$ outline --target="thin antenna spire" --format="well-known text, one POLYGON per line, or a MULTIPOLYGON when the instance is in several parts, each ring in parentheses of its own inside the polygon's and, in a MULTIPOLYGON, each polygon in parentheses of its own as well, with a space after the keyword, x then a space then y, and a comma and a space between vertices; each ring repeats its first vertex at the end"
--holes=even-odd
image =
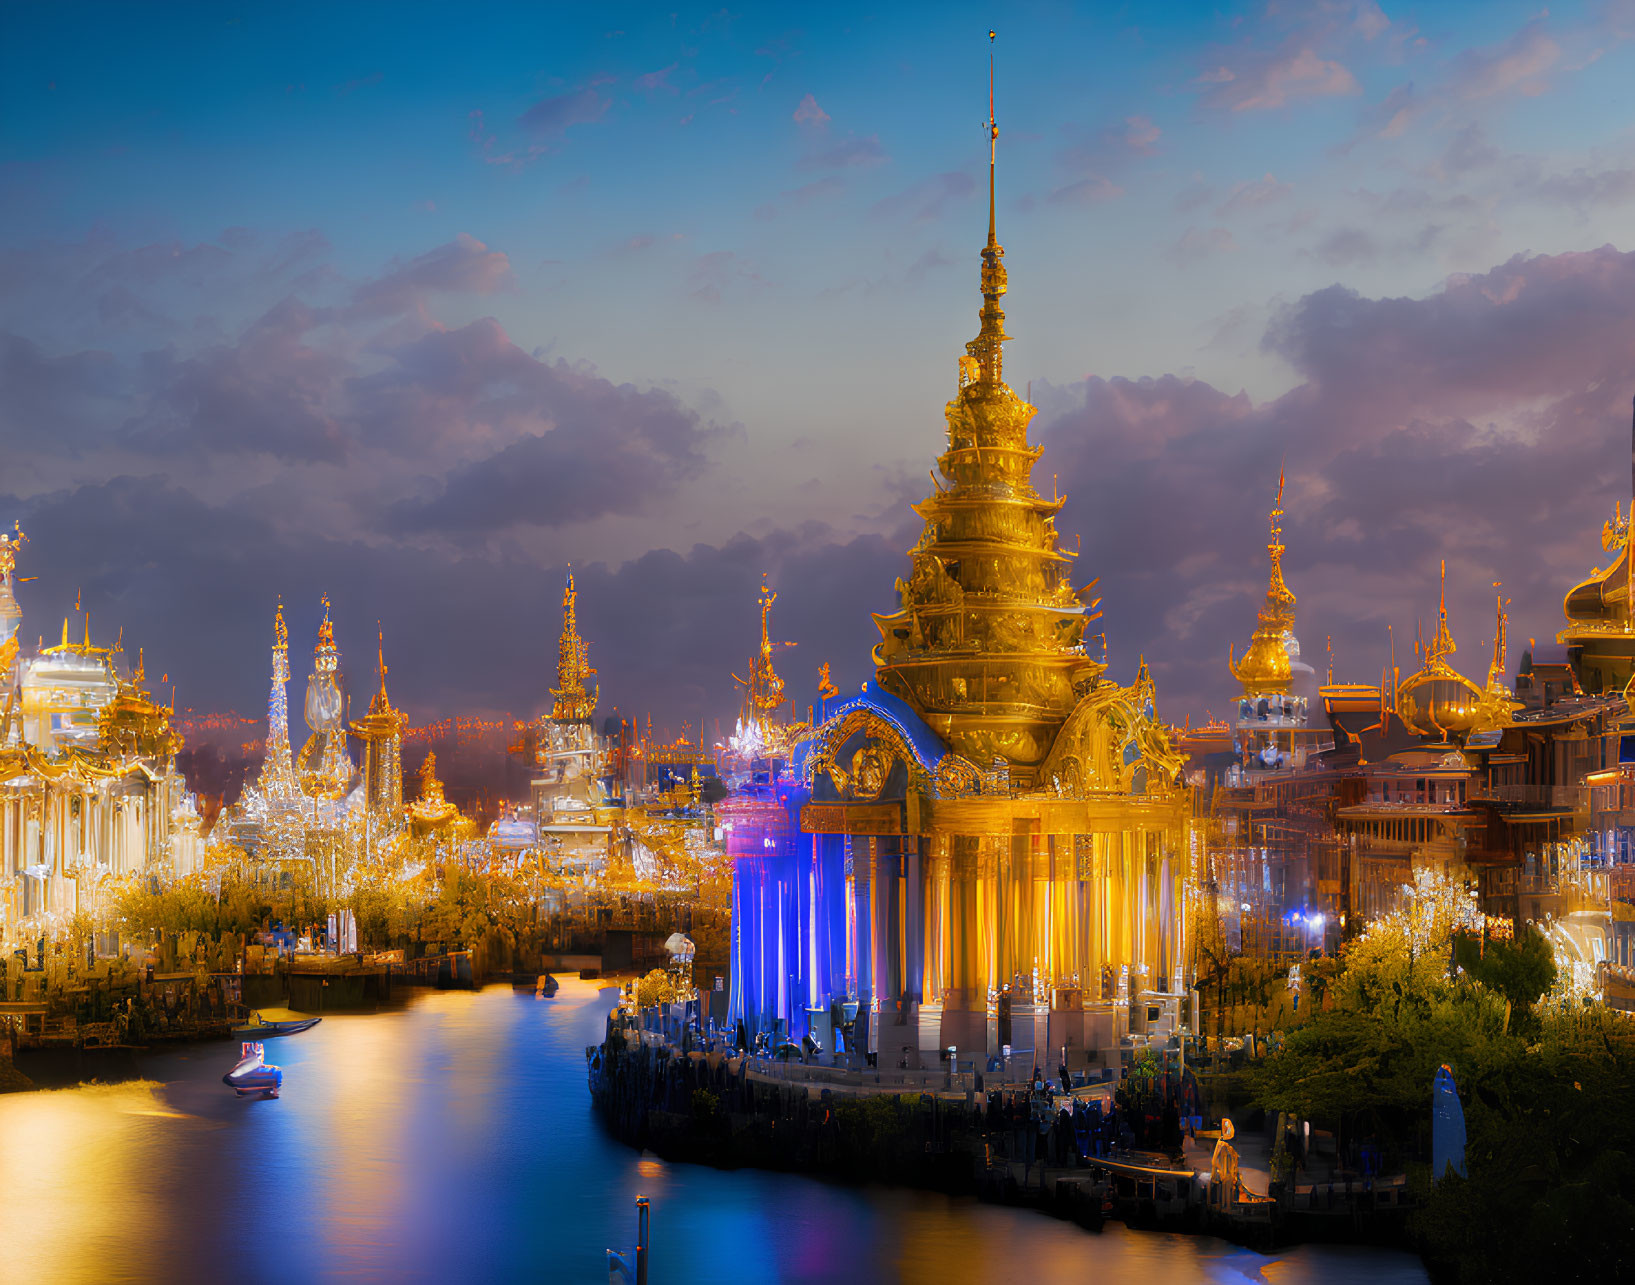
MULTIPOLYGON (((990 139, 990 214, 988 242, 991 247, 996 243, 995 190, 996 150, 998 132, 995 113, 995 69, 994 46, 996 32, 990 28, 990 111, 988 123, 990 139)), ((1632 461, 1632 478, 1635 478, 1635 461, 1632 461)))

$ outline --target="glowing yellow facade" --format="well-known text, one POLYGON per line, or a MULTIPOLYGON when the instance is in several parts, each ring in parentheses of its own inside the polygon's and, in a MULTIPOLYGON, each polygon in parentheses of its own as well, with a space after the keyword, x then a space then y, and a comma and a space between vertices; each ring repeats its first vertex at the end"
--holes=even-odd
POLYGON ((0 538, 0 940, 30 939, 62 930, 76 911, 105 909, 117 881, 134 875, 191 873, 199 860, 198 817, 173 762, 182 740, 171 724, 172 709, 150 696, 140 652, 134 674, 122 677, 119 647, 93 644, 88 616, 73 632, 65 619, 59 641, 31 655, 22 655, 13 578, 19 549, 26 539, 21 532, 0 538))
POLYGON ((867 1016, 871 1048, 960 1048, 963 1055, 1004 1044, 1056 1053, 1064 1043, 1075 1066, 1089 1047, 1106 1049, 1125 1019, 1125 1002, 1144 990, 1175 993, 1184 986, 1185 804, 1177 783, 1181 760, 1154 715, 1152 682, 1144 664, 1128 687, 1112 682, 1084 647, 1086 625, 1100 614, 1072 585, 1072 556, 1059 548, 1054 521, 1064 501, 1039 495, 1030 478, 1042 451, 1026 438, 1035 409, 1003 382, 1005 269, 994 218, 994 155, 991 147, 989 233, 981 255, 980 331, 961 357, 935 493, 914 508, 925 523, 894 613, 878 617, 877 680, 837 707, 794 756, 806 789, 777 787, 762 803, 746 795, 727 843, 734 860, 733 1010, 755 1030, 822 1029, 830 1004, 849 994, 867 1016))
POLYGON ((350 724, 352 733, 364 742, 364 785, 365 805, 377 819, 396 821, 402 808, 402 738, 407 716, 392 706, 386 687, 387 667, 384 660, 383 636, 377 633, 377 688, 365 717, 350 724))

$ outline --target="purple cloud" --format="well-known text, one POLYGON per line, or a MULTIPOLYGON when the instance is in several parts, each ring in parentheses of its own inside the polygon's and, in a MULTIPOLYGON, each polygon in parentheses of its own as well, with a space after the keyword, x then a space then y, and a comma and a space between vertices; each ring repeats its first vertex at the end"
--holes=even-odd
POLYGON ((534 104, 518 117, 518 125, 537 136, 549 138, 559 138, 572 126, 597 122, 603 117, 611 104, 611 99, 597 91, 594 87, 587 86, 577 90, 540 100, 534 104))

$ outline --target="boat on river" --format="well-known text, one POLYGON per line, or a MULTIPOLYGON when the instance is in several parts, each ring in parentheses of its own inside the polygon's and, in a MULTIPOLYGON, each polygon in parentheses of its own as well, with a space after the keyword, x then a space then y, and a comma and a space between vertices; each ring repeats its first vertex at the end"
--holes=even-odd
POLYGON ((234 1089, 239 1097, 256 1095, 277 1098, 281 1085, 282 1075, 281 1068, 264 1063, 264 1047, 258 1042, 246 1042, 241 1045, 242 1055, 240 1061, 223 1077, 223 1083, 234 1089))
POLYGON ((232 1034, 244 1041, 259 1041, 265 1039, 296 1034, 315 1027, 322 1019, 318 1017, 298 1018, 287 1020, 266 1020, 259 1014, 254 1014, 251 1022, 233 1028, 232 1034))

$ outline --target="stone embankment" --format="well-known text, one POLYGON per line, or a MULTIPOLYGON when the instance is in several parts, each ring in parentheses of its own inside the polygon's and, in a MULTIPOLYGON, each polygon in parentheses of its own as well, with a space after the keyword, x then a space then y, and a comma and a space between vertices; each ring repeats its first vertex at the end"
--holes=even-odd
POLYGON ((716 1051, 684 1050, 615 1010, 602 1044, 586 1049, 593 1105, 611 1133, 625 1143, 673 1161, 782 1170, 857 1182, 887 1182, 1029 1207, 1099 1230, 1109 1214, 1132 1226, 1217 1235, 1265 1249, 1313 1239, 1408 1246, 1401 1192, 1296 1189, 1274 1190, 1275 1202, 1222 1206, 1190 1170, 1165 1171, 1166 1157, 1120 1148, 1121 1120, 1106 1095, 1088 1110, 1062 1111, 1062 1100, 1023 1084, 950 1092, 932 1078, 906 1092, 873 1084, 874 1073, 853 1076, 856 1083, 824 1085, 801 1076, 784 1081, 777 1065, 716 1051), (1157 1179, 1127 1174, 1130 1165, 1151 1164, 1163 1175, 1157 1179), (1116 1156, 1127 1173, 1110 1173, 1103 1166, 1116 1156))

